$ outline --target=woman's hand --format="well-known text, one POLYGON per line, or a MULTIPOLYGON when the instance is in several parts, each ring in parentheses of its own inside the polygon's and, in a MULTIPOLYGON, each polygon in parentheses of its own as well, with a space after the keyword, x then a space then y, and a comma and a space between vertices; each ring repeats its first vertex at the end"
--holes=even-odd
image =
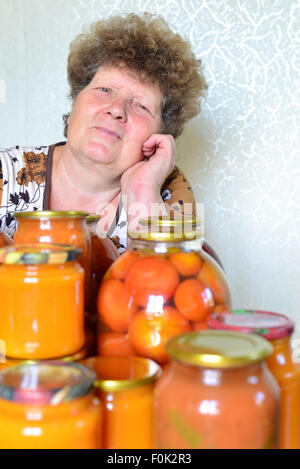
POLYGON ((164 215, 168 213, 167 208, 162 199, 160 194, 161 188, 167 177, 172 171, 175 165, 175 144, 174 139, 171 135, 153 134, 144 143, 142 149, 144 156, 144 160, 140 161, 125 171, 121 178, 121 193, 127 214, 128 226, 128 231, 134 231, 139 229, 139 219, 146 218, 151 216, 164 215))
POLYGON ((146 203, 153 199, 153 202, 161 202, 160 190, 167 177, 171 172, 175 165, 175 144, 174 139, 171 135, 157 134, 152 134, 144 143, 142 149, 144 160, 140 161, 125 171, 121 178, 121 189, 122 195, 126 195, 129 201, 138 201, 146 203))

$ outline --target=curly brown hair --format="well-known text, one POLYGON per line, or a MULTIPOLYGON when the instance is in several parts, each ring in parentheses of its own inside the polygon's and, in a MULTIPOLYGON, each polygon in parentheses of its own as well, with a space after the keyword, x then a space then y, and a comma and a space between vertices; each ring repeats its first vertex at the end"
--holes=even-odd
MULTIPOLYGON (((68 59, 68 80, 71 88, 70 97, 74 100, 83 88, 87 86, 102 65, 123 66, 138 73, 140 80, 145 79, 158 84, 163 94, 162 117, 162 133, 174 135, 174 139, 181 134, 185 123, 200 112, 200 98, 205 96, 207 84, 202 73, 201 60, 197 59, 193 53, 189 44, 178 34, 172 32, 163 18, 145 12, 140 16, 131 13, 125 17, 117 16, 91 24, 89 32, 78 35, 70 46, 70 53, 68 59)), ((64 117, 65 129, 64 135, 67 136, 67 119, 70 114, 66 114, 64 117)))

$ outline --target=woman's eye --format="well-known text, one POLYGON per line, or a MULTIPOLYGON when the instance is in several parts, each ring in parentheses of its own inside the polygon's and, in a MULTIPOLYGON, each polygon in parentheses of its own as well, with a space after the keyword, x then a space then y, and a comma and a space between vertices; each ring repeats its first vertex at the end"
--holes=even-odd
POLYGON ((148 108, 144 105, 140 103, 137 103, 138 108, 144 111, 149 112, 148 108))

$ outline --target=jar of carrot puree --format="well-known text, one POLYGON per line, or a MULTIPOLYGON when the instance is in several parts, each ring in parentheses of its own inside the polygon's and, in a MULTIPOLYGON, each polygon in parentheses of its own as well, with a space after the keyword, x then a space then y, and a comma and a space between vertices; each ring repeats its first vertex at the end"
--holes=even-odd
POLYGON ((9 235, 5 234, 7 233, 1 232, 0 233, 0 247, 6 246, 7 245, 11 245, 13 242, 9 235))
POLYGON ((90 287, 91 265, 91 243, 90 234, 86 224, 86 218, 89 213, 82 211, 35 211, 31 212, 15 212, 14 216, 17 220, 17 229, 14 238, 14 244, 41 243, 57 243, 71 245, 82 250, 78 260, 85 272, 84 295, 85 293, 85 309, 87 312, 90 304, 90 287))
POLYGON ((153 391, 155 382, 160 374, 160 368, 157 364, 150 360, 137 357, 95 357, 80 362, 90 368, 96 373, 97 378, 94 384, 103 407, 103 448, 110 449, 154 449, 154 410, 153 391))
POLYGON ((267 361, 267 365, 279 384, 281 390, 280 413, 279 448, 284 449, 300 449, 300 363, 295 361, 293 357, 293 352, 291 344, 291 336, 294 330, 294 324, 292 320, 286 316, 265 311, 247 310, 234 310, 229 312, 223 312, 215 314, 208 318, 208 326, 213 329, 232 330, 244 333, 249 333, 258 334, 269 340, 273 347, 273 352, 267 361))
POLYGON ((276 443, 276 428, 278 405, 278 385, 264 363, 272 352, 272 346, 261 337, 224 331, 202 331, 188 333, 172 339, 166 347, 172 361, 165 369, 157 384, 155 394, 155 406, 157 427, 156 442, 158 448, 215 449, 249 449, 274 448, 276 443))
POLYGON ((92 388, 95 377, 91 371, 80 365, 72 363, 68 364, 60 362, 49 362, 45 364, 27 364, 10 367, 0 373, 0 429, 1 433, 0 444, 0 449, 90 449, 101 448, 101 426, 102 416, 101 405, 98 399, 93 395, 92 388))
POLYGON ((42 244, 30 244, 26 245, 11 246, 0 249, 0 293, 1 303, 0 326, 0 339, 5 342, 7 357, 22 359, 47 359, 63 357, 80 351, 85 342, 84 326, 83 290, 84 272, 82 268, 76 261, 81 251, 70 246, 42 244))
POLYGON ((206 328, 205 318, 215 311, 227 309, 231 303, 230 291, 223 272, 219 266, 202 248, 201 227, 197 220, 193 219, 160 217, 141 220, 141 230, 129 234, 131 240, 130 249, 118 257, 106 273, 98 293, 98 314, 99 320, 98 353, 103 356, 128 355, 137 355, 152 359, 161 365, 167 364, 169 358, 164 346, 170 338, 194 330, 206 328))

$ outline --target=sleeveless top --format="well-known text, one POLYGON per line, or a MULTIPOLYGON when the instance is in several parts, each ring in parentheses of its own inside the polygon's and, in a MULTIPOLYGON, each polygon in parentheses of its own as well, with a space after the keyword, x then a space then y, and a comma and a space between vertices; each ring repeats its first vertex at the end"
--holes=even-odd
MULTIPOLYGON (((65 141, 48 146, 30 147, 22 147, 18 146, 8 149, 0 149, 0 230, 13 237, 16 230, 16 220, 13 214, 17 212, 44 210, 49 210, 52 167, 54 150, 56 146, 65 144, 65 141)), ((189 213, 195 214, 195 203, 191 187, 184 174, 179 168, 175 167, 171 174, 169 175, 161 189, 161 196, 164 202, 172 205, 172 209, 183 212, 184 203, 189 209, 189 213)), ((114 242, 120 254, 126 249, 127 241, 127 218, 125 210, 120 202, 113 222, 107 235, 114 242)))

